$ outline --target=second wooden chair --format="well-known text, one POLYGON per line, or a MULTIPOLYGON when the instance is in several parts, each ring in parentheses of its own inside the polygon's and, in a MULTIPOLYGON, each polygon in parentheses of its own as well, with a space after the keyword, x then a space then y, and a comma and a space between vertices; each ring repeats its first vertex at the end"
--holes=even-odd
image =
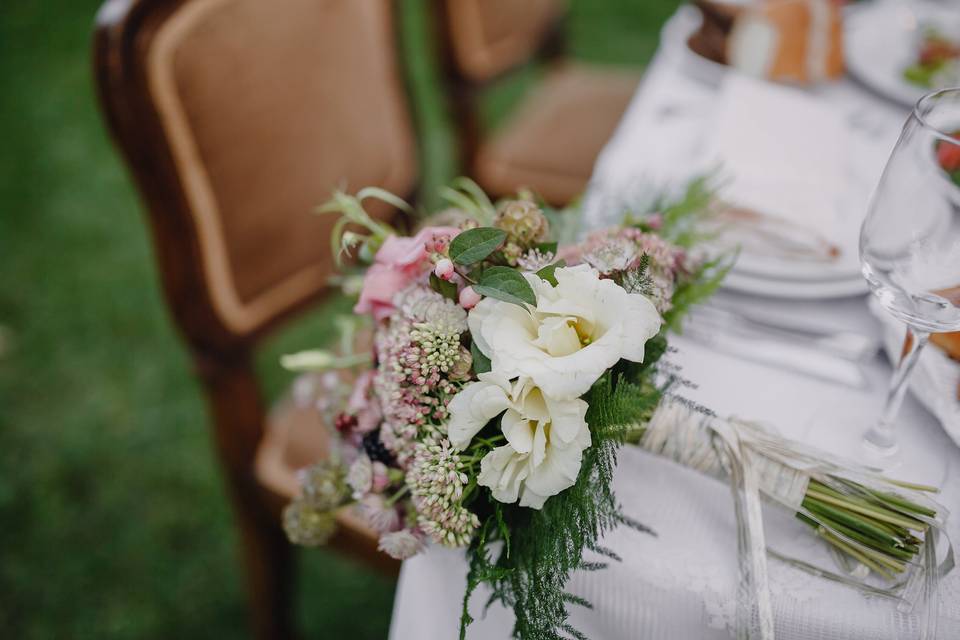
POLYGON ((564 59, 564 27, 566 3, 562 0, 434 0, 443 66, 454 123, 458 134, 462 169, 474 176, 483 188, 495 196, 509 196, 522 187, 530 188, 552 205, 565 205, 584 191, 601 148, 612 135, 639 82, 639 73, 575 64, 564 59), (489 86, 532 60, 538 60, 548 65, 546 76, 493 135, 482 129, 479 100, 489 86))

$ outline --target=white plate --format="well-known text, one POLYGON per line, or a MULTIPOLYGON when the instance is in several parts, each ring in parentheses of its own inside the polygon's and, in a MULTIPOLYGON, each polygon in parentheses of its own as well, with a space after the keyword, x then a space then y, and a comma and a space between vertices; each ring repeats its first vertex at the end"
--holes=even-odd
POLYGON ((842 257, 830 262, 825 261, 821 262, 792 260, 746 252, 741 254, 734 269, 738 273, 748 276, 786 281, 810 282, 810 283, 846 281, 861 278, 859 263, 857 259, 856 246, 851 250, 846 248, 842 257))
POLYGON ((798 300, 836 299, 865 295, 868 291, 868 287, 864 278, 824 281, 794 281, 757 277, 742 273, 730 272, 724 280, 722 286, 726 289, 759 296, 798 300))
POLYGON ((903 77, 903 71, 914 62, 920 29, 929 24, 942 24, 949 33, 960 25, 960 12, 953 3, 953 9, 948 8, 951 2, 941 4, 919 1, 908 3, 886 0, 872 2, 865 2, 850 9, 845 18, 844 34, 846 63, 850 74, 862 83, 883 96, 910 108, 926 93, 932 90, 912 84, 903 77))

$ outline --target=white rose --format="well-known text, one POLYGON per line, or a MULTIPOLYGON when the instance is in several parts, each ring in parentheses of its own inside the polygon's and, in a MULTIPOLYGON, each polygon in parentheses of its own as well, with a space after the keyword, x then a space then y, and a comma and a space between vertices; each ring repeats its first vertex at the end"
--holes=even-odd
POLYGON ((475 344, 491 361, 492 369, 509 379, 520 376, 527 377, 548 396, 555 398, 575 398, 583 395, 604 372, 622 358, 634 362, 643 362, 645 343, 660 331, 661 318, 653 304, 642 294, 628 292, 611 280, 601 279, 597 271, 586 265, 556 269, 555 274, 558 285, 554 287, 534 274, 524 274, 537 295, 537 307, 529 309, 487 297, 469 312, 468 323, 475 344))
POLYGON ((480 373, 479 380, 466 386, 451 400, 448 436, 454 446, 461 449, 493 418, 502 412, 501 429, 508 443, 492 450, 482 459, 478 483, 491 489, 494 498, 505 503, 519 502, 520 506, 540 509, 547 498, 573 485, 580 470, 583 450, 591 445, 591 437, 585 418, 587 403, 578 398, 559 400, 549 397, 528 378, 521 378, 512 383, 498 372, 480 373))

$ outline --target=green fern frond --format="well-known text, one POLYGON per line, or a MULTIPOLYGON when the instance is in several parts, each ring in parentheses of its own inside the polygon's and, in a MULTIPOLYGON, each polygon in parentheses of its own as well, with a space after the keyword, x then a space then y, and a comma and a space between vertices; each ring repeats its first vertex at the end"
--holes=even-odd
MULTIPOLYGON (((491 587, 493 601, 513 609, 516 615, 515 636, 527 640, 556 640, 585 637, 567 622, 571 605, 590 606, 590 602, 566 592, 565 588, 573 572, 580 570, 602 570, 608 563, 586 558, 585 554, 591 551, 611 561, 619 561, 619 555, 598 543, 603 535, 617 526, 636 524, 623 513, 612 488, 618 448, 634 425, 650 416, 660 398, 660 390, 651 385, 638 385, 622 377, 616 382, 614 372, 608 372, 593 387, 586 398, 590 407, 586 416, 594 442, 584 453, 580 474, 573 487, 548 499, 541 510, 531 510, 497 503, 469 549, 468 591, 461 620, 461 639, 472 618, 468 610, 469 595, 483 582, 491 587), (491 564, 491 544, 504 538, 504 523, 511 533, 509 549, 504 545, 495 565, 491 564)), ((650 531, 638 524, 634 529, 645 532, 650 531)))

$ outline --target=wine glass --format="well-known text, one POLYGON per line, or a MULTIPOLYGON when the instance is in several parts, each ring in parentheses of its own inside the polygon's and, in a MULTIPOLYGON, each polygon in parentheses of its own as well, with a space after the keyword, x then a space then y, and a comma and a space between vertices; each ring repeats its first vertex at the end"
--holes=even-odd
POLYGON ((960 138, 960 91, 960 87, 930 93, 917 102, 887 163, 862 225, 859 244, 862 272, 872 292, 885 310, 907 325, 903 352, 893 374, 880 419, 863 437, 868 451, 884 460, 894 460, 899 449, 894 423, 906 389, 907 381, 930 334, 960 330, 960 138))

